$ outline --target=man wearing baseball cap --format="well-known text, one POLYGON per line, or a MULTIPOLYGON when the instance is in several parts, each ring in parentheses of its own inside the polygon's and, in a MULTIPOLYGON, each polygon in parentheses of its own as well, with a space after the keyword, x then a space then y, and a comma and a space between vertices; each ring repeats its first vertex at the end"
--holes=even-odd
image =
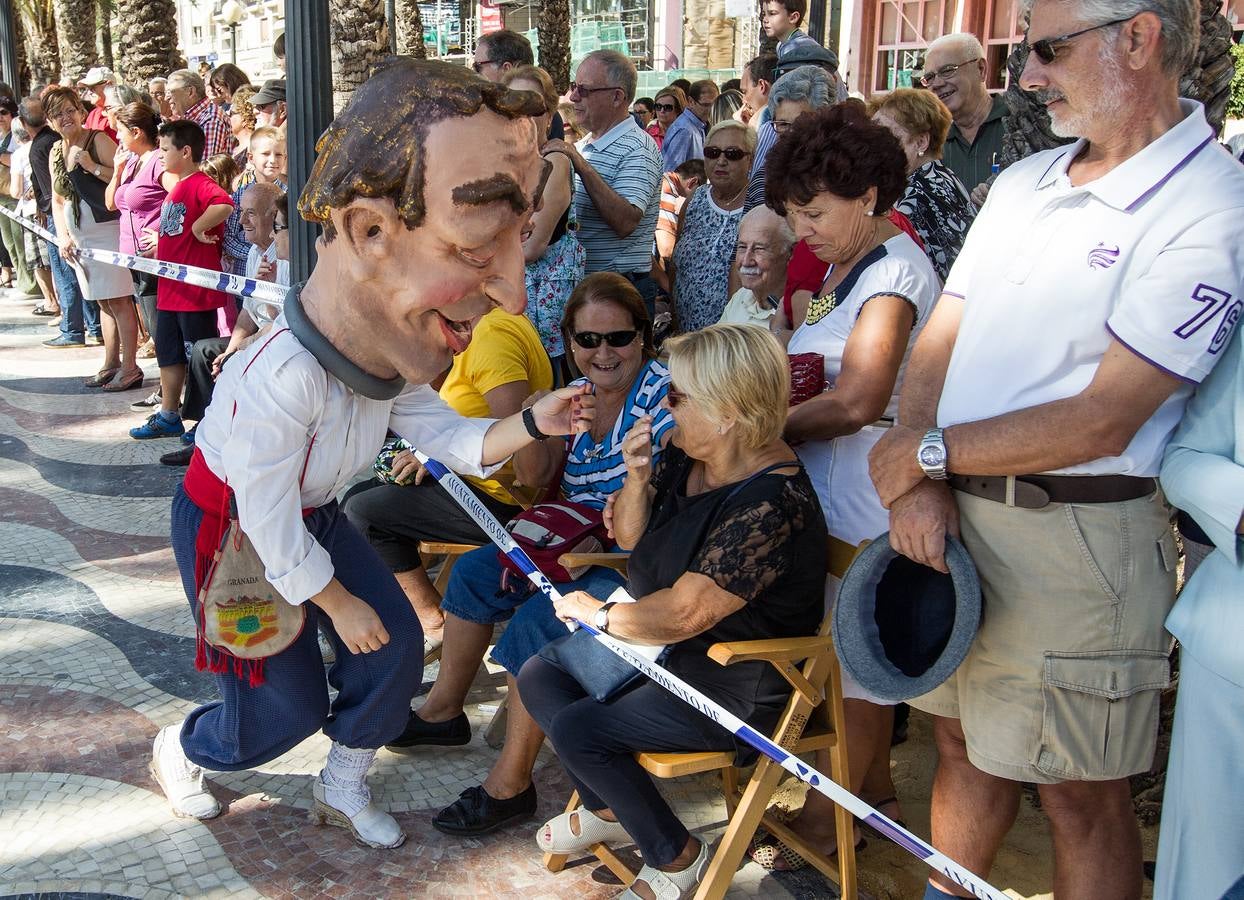
POLYGON ((95 96, 93 101, 88 97, 84 99, 85 103, 92 104, 84 122, 85 129, 98 130, 106 132, 113 141, 117 142, 117 135, 108 120, 105 110, 105 89, 116 82, 112 71, 104 66, 90 68, 87 73, 78 83, 78 87, 87 89, 95 96))
POLYGON ((256 113, 256 123, 257 127, 269 126, 274 127, 283 127, 286 120, 287 111, 286 98, 286 79, 271 79, 264 82, 263 86, 251 99, 251 103, 256 113))

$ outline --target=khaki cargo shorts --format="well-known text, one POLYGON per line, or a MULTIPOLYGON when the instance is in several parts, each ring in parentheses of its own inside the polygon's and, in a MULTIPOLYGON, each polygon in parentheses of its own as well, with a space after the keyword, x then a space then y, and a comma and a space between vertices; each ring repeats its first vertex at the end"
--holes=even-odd
POLYGON ((1170 638, 1163 623, 1174 601, 1176 552, 1168 508, 1160 491, 1149 497, 1109 504, 1052 504, 1041 510, 1020 509, 956 491, 963 539, 978 569, 984 602, 982 626, 965 661, 947 683, 910 703, 935 715, 961 719, 971 763, 982 771, 1011 780, 1051 783, 1073 780, 1113 780, 1149 769, 1155 749, 1160 691, 1168 686, 1170 638))

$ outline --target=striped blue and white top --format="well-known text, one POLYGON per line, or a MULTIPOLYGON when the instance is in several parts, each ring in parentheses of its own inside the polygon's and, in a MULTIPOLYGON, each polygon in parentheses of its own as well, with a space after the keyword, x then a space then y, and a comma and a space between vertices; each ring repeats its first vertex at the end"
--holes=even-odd
POLYGON ((577 235, 587 254, 586 272, 613 271, 625 274, 650 271, 652 247, 659 207, 662 172, 662 156, 653 138, 628 115, 623 121, 596 139, 582 138, 576 145, 582 155, 613 190, 643 213, 640 223, 628 237, 619 237, 601 217, 580 178, 575 176, 574 208, 579 225, 577 235))
MULTIPOLYGON (((613 428, 597 444, 589 434, 578 435, 572 443, 562 480, 561 489, 568 499, 602 509, 610 496, 622 487, 627 473, 622 452, 622 443, 637 419, 645 415, 653 416, 654 466, 658 463, 667 435, 675 427, 671 412, 660 404, 667 394, 670 381, 668 369, 658 361, 653 360, 646 363, 636 379, 613 428)), ((586 384, 588 379, 577 379, 572 385, 586 384)))

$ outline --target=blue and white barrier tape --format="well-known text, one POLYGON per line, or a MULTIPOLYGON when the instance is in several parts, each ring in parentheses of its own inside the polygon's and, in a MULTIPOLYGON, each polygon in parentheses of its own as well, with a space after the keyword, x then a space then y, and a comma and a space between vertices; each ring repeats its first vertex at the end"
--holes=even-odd
MULTIPOLYGON (((171 263, 124 253, 79 247, 77 252, 80 257, 132 270, 140 271, 197 286, 220 291, 279 307, 283 306, 287 287, 270 282, 197 267, 171 263)), ((0 205, 0 213, 54 245, 58 245, 57 237, 52 232, 0 205)))
MULTIPOLYGON (((880 812, 845 788, 759 733, 698 690, 664 668, 635 653, 631 648, 583 622, 577 624, 616 654, 664 688, 836 803, 962 888, 981 900, 1011 900, 1006 895, 880 812)), ((415 449, 414 455, 485 532, 504 554, 523 571, 536 587, 555 602, 562 597, 551 582, 463 481, 439 462, 415 449)))

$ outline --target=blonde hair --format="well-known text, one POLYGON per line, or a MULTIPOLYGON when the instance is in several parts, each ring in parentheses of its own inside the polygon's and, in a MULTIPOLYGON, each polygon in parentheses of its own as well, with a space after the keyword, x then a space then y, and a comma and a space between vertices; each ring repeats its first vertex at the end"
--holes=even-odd
POLYGON ((672 382, 712 418, 734 418, 744 444, 754 450, 780 438, 786 420, 790 397, 790 377, 788 361, 775 337, 767 330, 754 325, 716 324, 698 331, 687 333, 668 340, 663 347, 669 352, 669 366, 672 382))
POLYGON ((220 153, 207 158, 200 165, 200 170, 210 178, 225 191, 230 194, 234 191, 237 179, 241 176, 241 171, 236 162, 230 154, 220 153))
POLYGON ((537 66, 528 64, 515 67, 504 73, 501 80, 506 86, 511 86, 514 81, 519 80, 533 81, 540 86, 539 93, 544 100, 547 114, 552 115, 558 111, 559 105, 559 95, 549 74, 543 69, 537 66))
POLYGON ((739 137, 745 149, 750 153, 754 153, 757 141, 756 131, 745 124, 732 119, 728 119, 717 123, 708 130, 705 139, 705 143, 718 133, 731 130, 738 130, 740 133, 739 137))
POLYGON ((913 138, 928 134, 929 144, 926 152, 929 157, 939 160, 952 123, 952 115, 946 106, 932 91, 908 88, 897 88, 885 94, 872 97, 868 103, 868 114, 871 119, 879 112, 883 112, 890 117, 913 138))

